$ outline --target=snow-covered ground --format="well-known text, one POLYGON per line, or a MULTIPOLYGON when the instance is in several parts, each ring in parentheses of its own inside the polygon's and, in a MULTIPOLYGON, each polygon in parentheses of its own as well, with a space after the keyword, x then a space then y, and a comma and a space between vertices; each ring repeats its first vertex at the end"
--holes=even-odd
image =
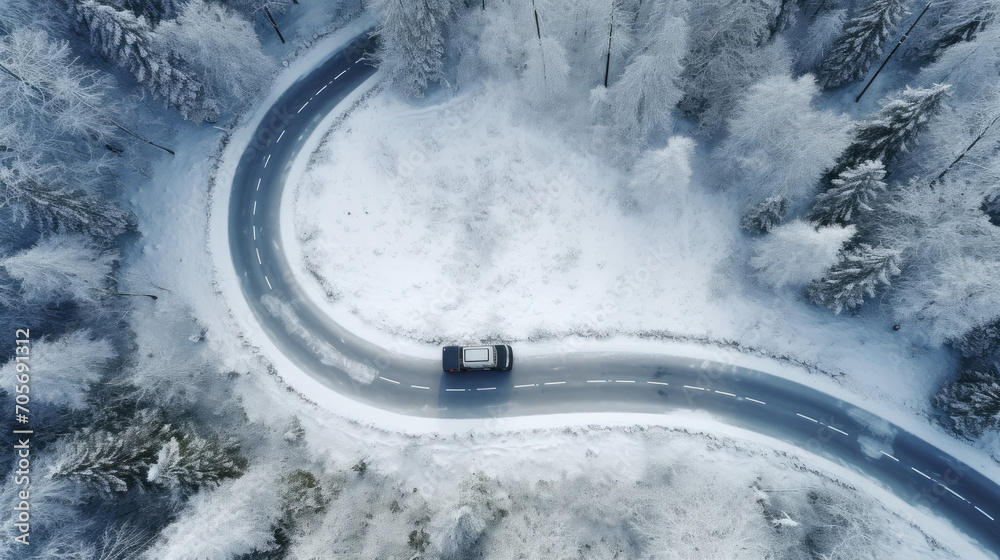
POLYGON ((383 92, 370 99, 333 130, 294 189, 295 236, 301 248, 288 244, 303 283, 314 287, 335 319, 389 345, 395 336, 429 342, 483 340, 522 341, 557 340, 570 335, 678 339, 730 345, 803 364, 835 377, 850 391, 909 414, 926 415, 930 397, 953 365, 948 352, 926 349, 904 329, 894 332, 888 319, 834 314, 802 301, 802 294, 788 289, 776 292, 757 284, 747 264, 750 240, 738 229, 738 213, 721 194, 705 186, 702 162, 692 140, 677 135, 631 180, 611 166, 511 112, 501 87, 482 87, 453 96, 442 94, 417 103, 383 92))
MULTIPOLYGON (((482 549, 502 558, 521 551, 534 556, 640 554, 682 558, 780 555, 806 545, 802 528, 826 524, 838 511, 859 514, 828 538, 848 557, 980 557, 945 523, 914 510, 857 474, 776 441, 717 423, 705 415, 605 415, 447 422, 419 421, 372 410, 322 389, 302 398, 310 381, 273 347, 253 321, 228 262, 225 225, 230 176, 255 119, 228 134, 206 127, 178 140, 178 157, 159 163, 156 184, 129 194, 144 233, 122 289, 162 287, 160 300, 148 308, 150 333, 161 315, 187 309, 198 318, 189 335, 194 342, 202 331, 222 361, 218 373, 245 373, 231 382, 251 420, 270 426, 286 425, 296 415, 305 426, 304 446, 261 445, 250 474, 199 496, 156 547, 159 558, 185 558, 195 546, 214 558, 266 544, 282 498, 274 487, 291 471, 284 453, 302 455, 332 496, 340 492, 336 506, 303 521, 299 556, 307 558, 338 550, 353 556, 408 557, 410 529, 427 531, 430 549, 442 550, 477 526, 483 533, 482 549), (349 467, 362 458, 371 467, 359 478, 349 467), (219 511, 253 510, 254 516, 220 516, 219 511)), ((725 341, 802 362, 839 375, 845 390, 882 401, 893 419, 924 411, 927 395, 948 365, 947 356, 922 351, 878 321, 839 317, 757 288, 746 280, 740 257, 746 250, 732 211, 685 170, 697 153, 680 137, 665 156, 678 170, 663 179, 678 187, 655 208, 636 215, 622 202, 625 189, 609 167, 512 116, 484 118, 484 111, 504 115, 487 88, 414 106, 381 93, 339 125, 301 185, 297 212, 311 200, 319 210, 302 216, 303 262, 315 262, 325 281, 312 290, 334 292, 330 313, 370 338, 398 346, 404 337, 423 339, 501 337, 514 340, 545 339, 538 352, 568 333, 626 337, 650 333, 710 343, 725 341), (479 269, 448 270, 464 261, 462 250, 482 261, 479 269), (485 219, 460 208, 465 201, 486 207, 485 219)), ((359 23, 323 40, 306 33, 300 44, 316 42, 278 78, 272 96, 358 29, 359 23)), ((432 344, 406 343, 415 353, 437 350, 432 344)))

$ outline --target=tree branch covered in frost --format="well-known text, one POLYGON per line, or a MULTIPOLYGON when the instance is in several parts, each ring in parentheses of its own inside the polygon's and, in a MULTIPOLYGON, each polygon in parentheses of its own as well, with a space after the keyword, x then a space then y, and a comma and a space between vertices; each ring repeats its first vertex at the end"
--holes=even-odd
MULTIPOLYGON (((34 341, 32 345, 32 371, 36 373, 31 379, 32 401, 58 408, 64 407, 74 410, 80 410, 87 406, 86 398, 89 387, 100 379, 107 364, 116 358, 115 353, 110 342, 104 339, 94 341, 88 331, 82 330, 69 333, 55 340, 45 338, 34 341)), ((0 375, 7 375, 13 379, 15 375, 15 362, 10 362, 0 367, 0 375)))
POLYGON ((1000 228, 992 224, 981 208, 983 186, 958 178, 938 184, 933 190, 914 181, 899 191, 889 206, 890 214, 880 225, 878 236, 902 248, 909 264, 890 300, 894 316, 899 320, 917 324, 930 343, 934 345, 957 339, 975 327, 984 325, 1000 317, 1000 301, 995 295, 1000 292, 1000 228))
POLYGON ((421 98, 429 84, 440 82, 443 78, 444 52, 444 27, 452 11, 450 0, 425 0, 402 2, 398 0, 369 0, 367 8, 380 17, 381 22, 373 34, 379 39, 379 47, 376 53, 376 61, 389 80, 401 87, 406 94, 421 98))
POLYGON ((687 46, 688 26, 681 2, 659 2, 652 4, 636 33, 635 54, 628 58, 623 72, 597 99, 597 108, 603 122, 610 127, 615 137, 633 151, 636 144, 642 145, 652 132, 666 128, 671 122, 673 109, 683 96, 680 86, 680 75, 683 69, 682 58, 687 46))
POLYGON ((692 3, 692 28, 682 75, 685 95, 679 107, 688 114, 697 115, 704 131, 710 135, 719 134, 726 120, 732 115, 742 94, 748 86, 770 75, 788 74, 790 58, 783 40, 773 36, 781 6, 780 0, 751 0, 736 2, 725 0, 706 0, 692 3))
POLYGON ((757 204, 769 196, 784 196, 792 209, 799 210, 807 203, 824 171, 833 165, 837 157, 849 144, 849 120, 830 111, 821 111, 812 107, 820 92, 810 74, 796 79, 786 76, 775 76, 755 84, 740 101, 736 114, 728 123, 728 135, 714 152, 712 158, 722 166, 721 179, 730 184, 729 188, 740 202, 749 205, 757 204))
POLYGON ((20 281, 18 297, 34 300, 50 297, 55 294, 71 298, 81 303, 94 304, 104 297, 112 267, 118 257, 114 252, 97 250, 87 238, 62 235, 56 235, 42 241, 30 249, 0 260, 0 265, 10 277, 20 281))
POLYGON ((280 517, 281 487, 274 483, 275 465, 260 464, 238 479, 227 481, 217 488, 197 494, 191 499, 186 509, 178 519, 163 530, 158 539, 143 557, 152 560, 188 560, 192 550, 207 558, 230 558, 256 551, 265 552, 274 548, 273 529, 280 517))
POLYGON ((758 270, 758 278, 765 283, 778 288, 788 285, 803 286, 821 277, 838 262, 840 253, 845 244, 855 235, 856 229, 852 226, 843 226, 820 227, 802 221, 796 220, 775 228, 767 235, 754 243, 754 254, 750 261, 752 266, 758 270))
POLYGON ((208 98, 218 100, 220 106, 230 100, 244 106, 257 98, 276 72, 276 64, 262 53, 261 46, 250 23, 224 6, 199 0, 192 0, 184 4, 182 11, 175 19, 167 20, 156 27, 156 32, 152 39, 151 48, 164 52, 171 52, 179 59, 184 61, 189 69, 200 78, 208 98))

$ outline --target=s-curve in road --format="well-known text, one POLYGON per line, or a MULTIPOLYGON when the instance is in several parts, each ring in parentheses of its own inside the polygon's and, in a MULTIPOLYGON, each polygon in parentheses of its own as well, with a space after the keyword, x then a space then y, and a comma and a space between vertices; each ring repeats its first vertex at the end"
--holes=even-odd
POLYGON ((987 550, 1000 551, 1000 488, 995 482, 918 437, 870 413, 808 387, 763 372, 699 359, 626 353, 566 353, 555 356, 520 358, 514 345, 514 370, 508 373, 443 374, 440 362, 395 354, 361 338, 331 320, 311 301, 291 270, 284 253, 279 226, 281 196, 292 162, 326 115, 377 71, 365 61, 366 39, 362 35, 285 90, 258 127, 236 170, 230 204, 228 230, 232 261, 246 299, 264 331, 291 360, 330 389, 367 404, 404 414, 445 418, 492 417, 573 412, 630 412, 659 413, 684 409, 703 410, 728 423, 787 441, 874 478, 905 501, 947 518, 987 550))

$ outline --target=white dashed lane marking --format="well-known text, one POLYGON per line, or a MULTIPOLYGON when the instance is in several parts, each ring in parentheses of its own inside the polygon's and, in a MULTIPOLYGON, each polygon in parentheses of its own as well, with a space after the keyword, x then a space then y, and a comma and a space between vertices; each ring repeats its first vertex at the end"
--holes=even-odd
POLYGON ((271 156, 269 153, 266 159, 264 164, 264 168, 266 168, 269 162, 269 160, 271 156))
POLYGON ((280 142, 280 141, 283 136, 285 132, 283 129, 276 141, 276 143, 280 142))
POLYGON ((606 380, 588 380, 587 383, 605 383, 608 381, 606 380))
POLYGON ((463 392, 467 390, 465 389, 455 389, 449 388, 445 390, 448 392, 463 392))
POLYGON ((685 385, 683 387, 687 389, 705 391, 706 389, 702 387, 685 385))
POLYGON ((259 178, 258 181, 257 185, 256 190, 259 190, 261 184, 262 178, 259 178))
POLYGON ((832 430, 837 432, 845 436, 849 436, 850 435, 846 432, 832 426, 828 426, 830 425, 826 426, 828 427, 832 430))
POLYGON ((665 382, 649 381, 647 381, 647 384, 660 385, 664 386, 668 386, 669 384, 665 382))
POLYGON ((334 79, 335 80, 342 76, 348 70, 344 70, 340 72, 334 79))
POLYGON ((256 240, 256 229, 254 224, 252 227, 253 235, 253 239, 256 240))
POLYGON ((267 282, 269 289, 272 289, 273 291, 273 288, 270 283, 269 280, 266 275, 264 277, 266 282, 267 282))
POLYGON ((522 385, 515 385, 514 388, 523 388, 534 387, 538 385, 536 384, 524 384, 522 385))
POLYGON ((379 377, 385 381, 398 385, 401 383, 395 380, 383 377, 379 377))
POLYGON ((910 469, 928 480, 933 480, 931 477, 917 469, 913 467, 910 467, 910 469))
POLYGON ((253 209, 252 212, 254 216, 256 213, 257 201, 255 200, 253 205, 253 209))
POLYGON ((483 391, 496 390, 496 387, 480 387, 482 388, 477 388, 477 391, 483 391))
POLYGON ((899 459, 898 459, 891 455, 883 451, 880 451, 881 454, 893 460, 894 461, 899 462, 899 459))
POLYGON ((262 264, 262 261, 259 253, 259 249, 255 248, 255 250, 259 265, 260 264, 262 264))
POLYGON ((968 500, 947 486, 946 486, 942 484, 941 486, 946 490, 958 498, 964 501, 968 502, 968 500))
POLYGON ((556 382, 546 382, 543 384, 547 386, 550 385, 559 385, 567 383, 564 381, 558 381, 556 382))
POLYGON ((425 390, 429 390, 430 388, 425 386, 413 385, 410 386, 413 388, 425 390))
POLYGON ((819 423, 818 421, 810 417, 797 413, 795 414, 798 416, 814 423, 819 423))
POLYGON ((615 380, 615 383, 635 383, 635 381, 633 380, 615 380))
POLYGON ((977 510, 992 521, 996 520, 990 515, 981 509, 977 506, 974 506, 976 510, 977 510))
POLYGON ((753 398, 747 397, 745 397, 746 400, 757 403, 762 405, 766 405, 767 404, 763 401, 758 400, 753 398))
POLYGON ((329 86, 325 85, 321 88, 321 89, 316 92, 316 96, 317 95, 321 93, 329 86))
POLYGON ((732 397, 736 397, 736 395, 734 394, 722 391, 715 390, 715 393, 732 397))
POLYGON ((302 112, 301 111, 309 104, 309 101, 307 101, 297 112, 297 114, 302 112))

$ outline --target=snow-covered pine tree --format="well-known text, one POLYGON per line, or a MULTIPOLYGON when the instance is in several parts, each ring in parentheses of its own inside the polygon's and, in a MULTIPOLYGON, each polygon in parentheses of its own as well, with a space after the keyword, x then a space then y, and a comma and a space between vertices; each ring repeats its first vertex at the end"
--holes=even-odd
POLYGON ((816 305, 825 305, 838 314, 845 308, 849 309, 859 306, 863 303, 865 296, 874 297, 876 288, 883 284, 889 285, 890 278, 899 274, 900 251, 883 247, 872 247, 866 244, 861 244, 856 248, 843 253, 839 262, 829 269, 822 278, 813 282, 809 287, 809 296, 816 305))
POLYGON ((937 113, 945 96, 949 91, 951 86, 944 84, 936 84, 928 88, 914 89, 907 87, 898 97, 889 99, 875 115, 857 128, 854 139, 848 147, 838 158, 835 164, 825 175, 825 182, 829 185, 832 180, 848 169, 870 160, 880 161, 886 166, 891 165, 893 159, 901 153, 906 151, 914 144, 917 137, 926 127, 931 118, 937 113))
POLYGON ((965 358, 981 358, 1000 352, 1000 318, 987 324, 975 327, 966 333, 960 338, 953 341, 955 347, 959 349, 965 358))
POLYGON ((154 26, 165 20, 175 18, 181 11, 185 2, 182 0, 108 0, 108 4, 120 10, 126 10, 145 18, 154 26))
POLYGON ((194 120, 211 119, 214 115, 214 108, 204 96, 204 89, 199 80, 174 57, 151 48, 153 30, 146 19, 127 10, 119 10, 95 0, 74 0, 73 7, 77 20, 86 29, 94 48, 110 61, 130 72, 137 81, 157 96, 162 97, 166 104, 177 108, 185 118, 194 120))
POLYGON ((860 80, 879 58, 889 33, 901 21, 908 0, 872 0, 871 4, 847 24, 842 34, 835 42, 833 47, 824 58, 817 73, 818 81, 823 88, 832 88, 860 80))
POLYGON ((70 437, 49 474, 52 479, 64 479, 86 485, 105 494, 124 492, 145 482, 148 467, 156 461, 163 442, 169 435, 169 426, 150 417, 142 416, 132 425, 119 433, 89 428, 70 437))
POLYGON ((859 213, 872 210, 872 205, 877 197, 886 190, 884 165, 879 161, 868 160, 845 170, 833 181, 830 188, 817 196, 809 213, 809 219, 821 225, 837 223, 846 225, 855 221, 859 213))
POLYGON ((238 446, 233 442, 202 438, 195 435, 188 436, 172 437, 159 450, 156 462, 150 466, 147 476, 148 481, 172 489, 193 491, 207 484, 217 484, 226 478, 240 477, 246 467, 247 461, 240 456, 238 446))
POLYGON ((955 432, 965 437, 974 438, 981 436, 986 431, 1000 428, 1000 372, 996 363, 985 367, 975 367, 967 369, 954 381, 943 386, 935 396, 935 404, 946 412, 952 422, 955 432))
POLYGON ((996 0, 952 0, 946 7, 946 11, 934 31, 935 39, 931 47, 930 58, 935 59, 947 48, 955 44, 973 40, 979 32, 992 24, 1000 11, 1000 3, 996 0))
POLYGON ((439 82, 444 79, 444 24, 452 12, 450 0, 426 0, 403 2, 397 0, 370 0, 369 9, 381 16, 381 22, 373 34, 381 41, 375 56, 378 66, 407 94, 414 97, 422 97, 429 84, 439 82))
POLYGON ((741 229, 753 233, 767 233, 773 228, 781 223, 787 211, 787 200, 784 196, 779 195, 769 197, 748 209, 743 215, 740 224, 741 229))
POLYGON ((60 232, 81 231, 97 237, 112 238, 133 227, 134 221, 131 215, 112 202, 100 200, 80 189, 73 189, 64 186, 44 184, 45 179, 50 175, 58 174, 58 170, 47 174, 50 166, 41 164, 36 158, 25 160, 14 153, 8 158, 0 157, 0 208, 12 207, 14 219, 22 224, 33 223, 43 229, 60 232))

